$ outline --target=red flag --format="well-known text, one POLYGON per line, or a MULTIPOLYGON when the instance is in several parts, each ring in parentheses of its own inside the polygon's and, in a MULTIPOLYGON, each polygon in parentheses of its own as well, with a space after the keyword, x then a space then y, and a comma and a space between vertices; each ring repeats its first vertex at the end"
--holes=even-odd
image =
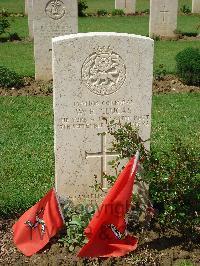
POLYGON ((136 156, 131 159, 119 176, 114 185, 108 193, 101 206, 97 211, 85 231, 86 236, 89 238, 89 242, 81 249, 78 255, 80 257, 117 257, 122 256, 136 249, 138 241, 134 236, 127 235, 126 229, 126 225, 125 216, 130 206, 132 195, 134 181, 137 170, 137 166, 138 162, 139 152, 137 152, 136 156))
POLYGON ((49 242, 50 238, 54 236, 57 232, 64 224, 63 218, 61 213, 55 191, 52 188, 45 197, 44 197, 37 203, 22 215, 18 221, 14 224, 13 229, 13 238, 14 242, 17 247, 24 255, 29 256, 34 254, 45 246, 49 242))

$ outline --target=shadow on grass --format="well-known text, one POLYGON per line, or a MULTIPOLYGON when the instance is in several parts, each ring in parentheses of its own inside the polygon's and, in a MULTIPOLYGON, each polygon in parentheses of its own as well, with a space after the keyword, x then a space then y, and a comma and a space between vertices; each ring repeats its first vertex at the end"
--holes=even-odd
POLYGON ((22 39, 17 33, 13 33, 2 37, 0 37, 0 43, 11 42, 17 41, 21 41, 22 39))

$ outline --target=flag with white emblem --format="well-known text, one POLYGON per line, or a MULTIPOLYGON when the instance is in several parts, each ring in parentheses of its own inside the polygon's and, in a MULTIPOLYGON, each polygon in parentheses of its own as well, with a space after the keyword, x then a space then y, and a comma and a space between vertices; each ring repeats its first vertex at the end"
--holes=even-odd
POLYGON ((14 242, 17 247, 24 255, 29 256, 33 255, 45 246, 49 241, 58 231, 64 224, 63 218, 57 198, 54 189, 51 189, 45 197, 44 197, 37 203, 22 215, 17 222, 13 225, 13 238, 14 242))
POLYGON ((129 235, 126 229, 126 222, 125 217, 129 209, 132 197, 133 187, 134 182, 137 170, 139 155, 138 151, 135 156, 129 162, 121 173, 117 179, 115 183, 108 193, 100 207, 95 214, 93 218, 90 222, 88 226, 85 230, 85 233, 89 240, 87 244, 81 249, 78 255, 80 257, 117 257, 122 256, 136 249, 138 241, 136 237, 129 235))

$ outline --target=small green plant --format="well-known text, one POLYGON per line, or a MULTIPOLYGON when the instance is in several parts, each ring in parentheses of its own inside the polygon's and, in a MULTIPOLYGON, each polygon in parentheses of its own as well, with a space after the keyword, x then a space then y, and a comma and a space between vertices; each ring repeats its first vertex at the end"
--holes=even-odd
POLYGON ((66 232, 64 236, 60 240, 68 249, 71 253, 72 252, 74 251, 76 247, 80 247, 84 245, 87 241, 85 237, 84 230, 87 226, 89 222, 94 214, 95 211, 94 206, 84 205, 80 204, 75 206, 72 202, 69 201, 68 203, 64 205, 64 209, 63 213, 65 220, 66 228, 66 232))
POLYGON ((6 29, 9 28, 10 24, 9 24, 8 20, 3 17, 0 17, 0 36, 3 34, 7 33, 6 29))
POLYGON ((166 69, 165 69, 163 64, 158 65, 160 66, 155 70, 155 79, 159 81, 164 80, 164 76, 165 77, 167 72, 166 69))
MULTIPOLYGON (((140 150, 140 162, 142 162, 144 171, 142 175, 144 180, 149 184, 149 188, 150 198, 153 202, 154 206, 158 212, 157 217, 159 223, 164 226, 172 227, 178 230, 182 230, 186 229, 195 231, 200 221, 200 193, 199 189, 200 179, 200 167, 198 153, 183 143, 180 138, 176 138, 169 151, 162 150, 158 151, 151 150, 151 152, 147 151, 144 146, 145 142, 138 136, 138 130, 130 124, 118 125, 113 124, 107 128, 109 128, 109 132, 114 138, 112 145, 112 150, 120 154, 119 158, 109 163, 114 167, 117 167, 120 158, 130 158, 135 154, 136 150, 140 150)), ((106 176, 112 185, 116 178, 106 176)))
POLYGON ((180 261, 173 266, 195 266, 191 261, 185 260, 181 260, 183 261, 180 261))
POLYGON ((79 0, 78 3, 78 16, 81 17, 85 17, 86 15, 86 13, 85 12, 88 7, 87 2, 83 0, 79 0))
POLYGON ((14 32, 16 33, 9 33, 9 40, 12 41, 20 41, 21 39, 18 34, 19 33, 14 32))
POLYGON ((114 9, 111 14, 113 15, 111 16, 124 16, 125 14, 124 10, 122 9, 114 9))
POLYGON ((12 71, 7 68, 3 66, 0 66, 0 87, 3 87, 8 88, 13 87, 18 88, 24 85, 24 83, 22 79, 16 72, 12 71))
POLYGON ((143 11, 141 11, 143 12, 141 13, 150 14, 150 9, 148 8, 143 11))
POLYGON ((146 150, 144 146, 145 142, 149 141, 147 140, 142 140, 138 132, 138 128, 134 127, 133 127, 131 123, 126 123, 123 125, 114 123, 112 120, 108 126, 108 133, 114 137, 114 141, 112 142, 112 146, 111 151, 114 151, 121 155, 116 159, 119 160, 125 158, 131 158, 136 152, 138 149, 140 152, 140 156, 146 156, 146 150))
POLYGON ((177 54, 176 59, 175 57, 176 61, 177 73, 179 77, 185 84, 189 85, 200 86, 200 49, 196 48, 186 48, 186 49, 177 54))
POLYGON ((46 89, 47 89, 47 93, 51 93, 49 94, 53 93, 53 84, 49 84, 46 89))
POLYGON ((181 32, 181 35, 183 36, 194 37, 195 37, 199 34, 196 32, 181 32))
POLYGON ((105 9, 98 9, 97 11, 97 15, 100 16, 106 16, 108 13, 109 12, 105 9))
POLYGON ((200 193, 199 189, 200 177, 200 168, 198 154, 194 152, 194 150, 182 143, 181 138, 176 138, 169 152, 163 151, 162 150, 158 153, 153 151, 149 154, 148 159, 144 164, 146 179, 150 186, 149 190, 151 199, 152 199, 154 206, 158 211, 158 219, 161 225, 175 228, 181 231, 188 228, 194 231, 200 222, 200 218, 199 214, 200 208, 200 193))
POLYGON ((186 14, 190 14, 191 12, 190 8, 188 7, 190 6, 184 5, 180 8, 180 9, 182 13, 186 14))
POLYGON ((161 37, 157 35, 153 35, 152 38, 154 41, 160 41, 161 39, 161 37))
POLYGON ((9 16, 9 12, 4 8, 0 11, 0 17, 8 17, 9 16))

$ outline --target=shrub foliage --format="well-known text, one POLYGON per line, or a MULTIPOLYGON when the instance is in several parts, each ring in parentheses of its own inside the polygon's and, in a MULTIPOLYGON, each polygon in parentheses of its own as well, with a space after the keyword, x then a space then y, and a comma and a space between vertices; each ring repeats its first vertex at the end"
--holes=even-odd
POLYGON ((0 35, 4 34, 5 32, 6 34, 6 29, 9 28, 10 24, 9 24, 8 20, 3 17, 0 16, 0 35))
POLYGON ((23 81, 22 79, 16 72, 12 71, 5 67, 1 66, 0 67, 0 87, 10 88, 11 87, 20 88, 18 87, 23 86, 23 81))
POLYGON ((86 15, 85 11, 88 7, 87 3, 85 1, 81 0, 79 0, 78 3, 78 16, 81 17, 85 17, 86 15))
POLYGON ((186 14, 190 14, 191 12, 190 8, 188 7, 190 6, 184 5, 180 8, 180 9, 182 13, 186 14))
MULTIPOLYGON (((149 185, 150 198, 157 212, 157 218, 160 224, 167 225, 174 228, 183 230, 187 227, 193 229, 200 223, 200 218, 199 214, 200 210, 200 167, 198 154, 191 148, 185 145, 179 138, 175 138, 170 150, 166 151, 162 150, 158 151, 151 150, 151 152, 147 151, 144 146, 144 142, 139 136, 136 129, 130 124, 126 124, 113 131, 111 127, 110 133, 114 136, 113 150, 121 154, 121 158, 130 158, 135 154, 136 150, 140 150, 140 161, 143 162, 144 172, 144 179, 149 185)), ((112 164, 116 167, 116 162, 112 164)))
POLYGON ((104 16, 108 15, 108 11, 105 9, 98 9, 97 11, 97 15, 100 16, 104 16))
POLYGON ((177 69, 177 73, 180 78, 185 84, 189 85, 200 86, 200 49, 190 48, 186 48, 186 49, 177 54, 176 59, 177 69))
POLYGON ((112 16, 124 16, 125 14, 123 10, 124 9, 115 9, 113 10, 112 11, 112 16))

